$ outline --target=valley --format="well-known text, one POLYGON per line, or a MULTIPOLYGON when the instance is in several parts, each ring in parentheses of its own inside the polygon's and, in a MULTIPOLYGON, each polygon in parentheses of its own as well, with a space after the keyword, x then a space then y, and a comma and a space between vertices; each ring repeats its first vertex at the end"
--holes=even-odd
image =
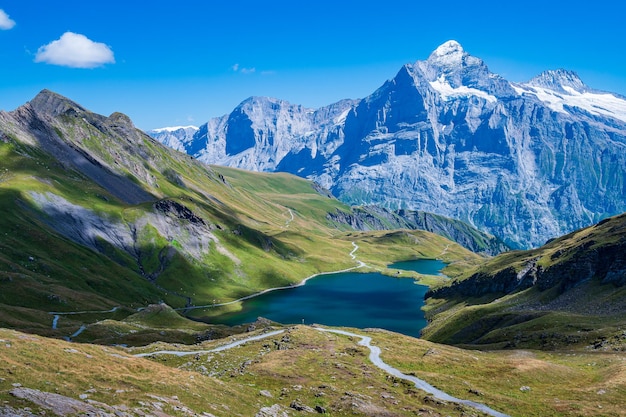
MULTIPOLYGON (((2 325, 44 335, 62 337, 74 335, 73 340, 128 343, 128 337, 140 341, 142 336, 160 339, 159 333, 147 328, 116 336, 115 327, 126 328, 129 324, 114 324, 139 314, 151 304, 163 303, 192 315, 196 306, 224 304, 218 313, 238 311, 241 304, 234 301, 273 287, 289 287, 314 274, 353 268, 365 262, 372 268, 386 272, 389 261, 442 256, 452 275, 484 259, 442 237, 422 231, 359 231, 328 219, 328 213, 350 212, 350 208, 309 182, 287 174, 256 174, 224 167, 210 167, 160 145, 133 127, 126 117, 117 113, 107 117, 94 114, 68 99, 46 90, 13 113, 0 112, 3 134, 2 230, 0 242, 3 277, 0 301, 2 325), (357 245, 361 261, 353 260, 357 245)), ((192 333, 170 329, 173 335, 189 340, 192 333)), ((231 331, 217 326, 217 335, 231 331)))
MULTIPOLYGON (((301 416, 311 414, 382 416, 424 415, 429 416, 544 416, 621 415, 626 391, 626 258, 626 218, 617 197, 611 193, 611 210, 593 212, 587 207, 584 216, 555 226, 553 211, 537 217, 522 204, 513 210, 555 231, 587 221, 598 221, 526 250, 509 250, 504 243, 535 244, 546 236, 534 228, 515 234, 521 223, 510 221, 512 235, 495 237, 457 219, 408 207, 350 206, 358 200, 337 199, 319 182, 286 173, 251 172, 239 168, 204 164, 201 157, 169 149, 140 130, 124 114, 99 115, 47 89, 12 112, 0 112, 0 415, 205 416, 301 416), (277 304, 282 316, 247 314, 250 303, 270 305, 278 294, 294 294, 291 304, 277 304), (440 261, 439 268, 418 271, 398 263, 419 260, 440 261), (319 292, 313 300, 295 297, 305 288, 319 292), (366 296, 350 304, 339 296, 354 298, 362 292, 366 296), (323 315, 306 316, 300 306, 323 315), (351 316, 363 321, 333 321, 351 316), (394 314, 408 318, 405 325, 394 314)), ((317 114, 327 132, 357 123, 364 108, 382 99, 396 80, 364 101, 344 101, 317 114)), ((476 71, 487 71, 479 61, 449 43, 453 57, 441 50, 431 58, 460 58, 476 71)), ((511 208, 508 188, 495 187, 507 210, 482 202, 494 220, 511 208)), ((462 87, 449 88, 430 80, 429 85, 447 98, 469 100, 462 87)), ((621 122, 615 121, 606 152, 619 152, 622 144, 621 122)), ((429 61, 404 68, 416 88, 429 61)), ((522 87, 527 95, 556 87, 542 78, 522 87)), ((584 201, 563 190, 562 197, 559 211, 578 207, 584 201)), ((469 89, 475 95, 470 104, 491 105, 491 97, 469 89)), ((429 201, 450 204, 440 191, 422 194, 429 201)), ((607 196, 620 180, 599 180, 607 196)), ((619 157, 601 176, 623 171, 619 157)), ((492 77, 493 87, 506 92, 512 86, 492 77)), ((384 130, 380 123, 376 135, 360 137, 377 143, 384 130)), ((245 151, 241 143, 227 146, 235 155, 245 151)), ((397 143, 407 131, 388 131, 397 143)), ((590 95, 571 75, 565 78, 590 95)), ((363 195, 353 183, 351 196, 363 195)), ((386 120, 400 117, 390 110, 386 120)), ((551 74, 562 83, 564 74, 551 74)))

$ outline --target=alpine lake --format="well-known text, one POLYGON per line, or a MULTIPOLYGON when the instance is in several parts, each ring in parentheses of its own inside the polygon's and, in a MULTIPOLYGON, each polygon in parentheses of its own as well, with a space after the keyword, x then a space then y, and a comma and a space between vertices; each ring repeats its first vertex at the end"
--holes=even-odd
MULTIPOLYGON (((419 338, 421 329, 427 324, 421 308, 424 304, 424 296, 429 287, 417 284, 412 278, 395 278, 378 273, 364 273, 342 272, 323 274, 307 281, 304 285, 282 290, 273 291, 248 299, 242 303, 242 310, 235 313, 229 313, 212 318, 211 322, 233 326, 256 321, 259 316, 284 324, 318 324, 359 328, 381 328, 419 338)), ((447 265, 441 261, 428 259, 392 263, 389 268, 413 271, 423 274, 434 275, 441 275, 440 271, 447 265)))

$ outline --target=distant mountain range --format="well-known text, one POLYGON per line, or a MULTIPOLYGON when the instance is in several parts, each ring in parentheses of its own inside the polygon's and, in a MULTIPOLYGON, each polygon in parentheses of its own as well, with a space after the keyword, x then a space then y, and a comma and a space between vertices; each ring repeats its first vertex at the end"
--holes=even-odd
POLYGON ((318 109, 310 109, 274 98, 254 97, 245 100, 228 115, 213 119, 198 128, 190 127, 157 129, 148 133, 164 144, 185 152, 204 162, 258 171, 285 171, 316 181, 346 203, 353 205, 377 204, 392 209, 421 210, 459 219, 499 237, 513 247, 537 247, 552 238, 626 210, 626 97, 594 90, 584 84, 574 72, 563 70, 547 71, 525 83, 510 82, 491 72, 481 59, 471 56, 454 40, 437 47, 427 60, 404 65, 393 79, 387 81, 371 95, 360 100, 346 100, 318 109))

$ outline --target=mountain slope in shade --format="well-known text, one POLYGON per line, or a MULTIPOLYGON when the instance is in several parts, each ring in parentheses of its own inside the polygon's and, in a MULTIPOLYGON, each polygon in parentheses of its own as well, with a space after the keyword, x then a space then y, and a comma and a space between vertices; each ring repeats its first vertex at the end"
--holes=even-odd
POLYGON ((485 255, 493 256, 511 250, 500 239, 482 232, 463 222, 430 213, 410 210, 403 210, 392 211, 379 206, 363 206, 359 207, 352 207, 350 213, 339 211, 327 214, 328 218, 339 225, 346 225, 354 229, 363 231, 376 230, 391 230, 396 229, 425 230, 437 234, 457 243, 473 252, 485 255))
POLYGON ((547 71, 527 83, 512 83, 491 72, 482 60, 469 54, 454 40, 439 46, 426 60, 403 66, 394 78, 384 83, 377 91, 361 100, 346 100, 317 110, 309 109, 280 100, 256 97, 246 100, 230 114, 210 121, 195 134, 186 150, 201 161, 253 170, 289 172, 318 182, 343 201, 353 205, 377 204, 392 209, 421 210, 462 220, 503 239, 509 245, 523 247, 539 246, 547 240, 626 210, 626 98, 614 94, 597 91, 585 85, 575 73, 565 70, 547 71))

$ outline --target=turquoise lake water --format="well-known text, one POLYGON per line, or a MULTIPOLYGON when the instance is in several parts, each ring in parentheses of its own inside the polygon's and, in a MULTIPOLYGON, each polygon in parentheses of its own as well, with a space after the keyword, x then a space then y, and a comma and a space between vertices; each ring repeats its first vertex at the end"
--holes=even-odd
MULTIPOLYGON (((332 326, 343 326, 359 328, 378 327, 416 337, 427 323, 421 310, 428 287, 416 284, 414 280, 406 278, 393 278, 377 273, 349 273, 325 274, 310 280, 304 286, 270 292, 245 301, 242 311, 213 318, 211 322, 232 325, 254 322, 259 316, 285 324, 314 323, 332 326)), ((413 262, 412 269, 425 274, 437 274, 438 270, 433 270, 438 264, 421 260, 413 262)), ((394 263, 393 268, 407 269, 411 267, 411 262, 403 262, 401 268, 394 263)), ((446 264, 440 263, 440 269, 446 264)))
POLYGON ((398 269, 418 272, 422 274, 444 276, 441 271, 446 265, 443 261, 435 259, 419 259, 421 260, 405 261, 398 262, 388 265, 388 267, 398 269))

